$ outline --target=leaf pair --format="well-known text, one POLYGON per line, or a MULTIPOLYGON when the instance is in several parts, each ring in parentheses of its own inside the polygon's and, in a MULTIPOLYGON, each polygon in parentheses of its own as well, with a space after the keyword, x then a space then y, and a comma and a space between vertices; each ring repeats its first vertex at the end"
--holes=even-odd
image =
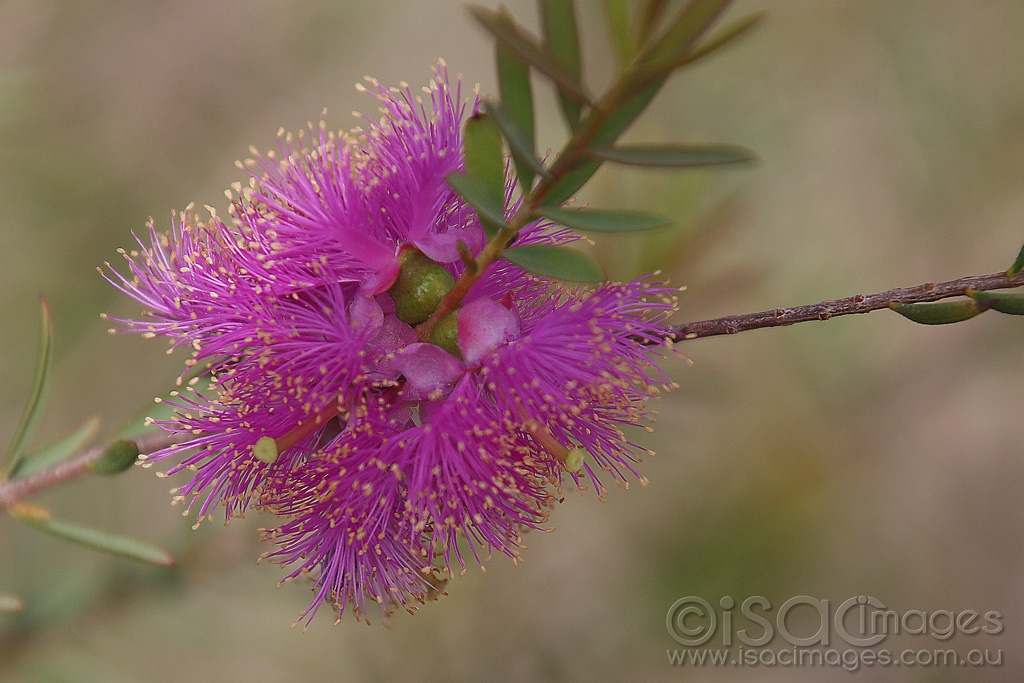
POLYGON ((964 300, 938 302, 902 304, 894 302, 889 307, 896 312, 917 323, 930 325, 951 324, 972 318, 990 309, 1009 315, 1024 315, 1024 293, 1000 293, 968 289, 966 293, 969 298, 964 300))

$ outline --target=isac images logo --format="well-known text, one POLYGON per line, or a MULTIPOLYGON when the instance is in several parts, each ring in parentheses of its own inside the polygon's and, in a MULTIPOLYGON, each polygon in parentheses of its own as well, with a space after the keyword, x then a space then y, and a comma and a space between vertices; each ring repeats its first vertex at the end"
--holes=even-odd
POLYGON ((829 600, 800 595, 789 598, 777 606, 763 596, 750 596, 739 603, 729 595, 721 598, 715 607, 702 597, 688 596, 673 602, 666 615, 666 631, 675 642, 689 649, 667 651, 670 663, 676 666, 834 666, 852 671, 868 666, 1003 666, 1002 649, 977 649, 979 639, 999 635, 1004 628, 1002 615, 999 611, 890 609, 878 598, 863 595, 851 597, 834 606, 829 600), (959 635, 970 639, 971 649, 961 651, 952 647, 951 639, 959 635), (897 638, 907 647, 895 647, 897 638))

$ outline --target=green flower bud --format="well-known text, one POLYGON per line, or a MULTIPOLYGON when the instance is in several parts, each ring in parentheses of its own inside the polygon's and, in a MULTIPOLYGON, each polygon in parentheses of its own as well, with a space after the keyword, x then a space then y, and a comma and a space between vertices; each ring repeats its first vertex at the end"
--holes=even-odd
POLYGON ((438 322, 431 332, 429 342, 443 349, 458 358, 463 358, 459 347, 458 330, 458 317, 461 309, 458 309, 448 314, 438 322))
POLYGON ((138 458, 139 452, 137 444, 130 440, 120 440, 113 443, 99 458, 88 465, 88 470, 94 474, 109 475, 121 473, 133 465, 138 458))
POLYGON ((454 279, 450 272, 414 247, 403 249, 399 256, 399 273, 393 285, 388 291, 395 303, 397 317, 408 324, 417 325, 427 320, 447 293, 454 287, 454 279))

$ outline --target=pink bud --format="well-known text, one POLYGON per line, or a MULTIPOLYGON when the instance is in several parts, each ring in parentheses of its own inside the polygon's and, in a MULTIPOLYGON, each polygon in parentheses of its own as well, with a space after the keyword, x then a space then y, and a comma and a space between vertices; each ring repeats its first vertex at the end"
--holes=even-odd
POLYGON ((496 301, 488 298, 478 298, 464 305, 458 315, 458 329, 459 345, 466 363, 471 366, 476 365, 487 355, 499 346, 519 337, 520 331, 519 321, 515 313, 496 301))
POLYGON ((392 362, 392 367, 405 376, 406 382, 404 396, 407 400, 421 400, 436 392, 448 393, 464 372, 462 361, 433 344, 417 342, 409 345, 397 353, 392 362))

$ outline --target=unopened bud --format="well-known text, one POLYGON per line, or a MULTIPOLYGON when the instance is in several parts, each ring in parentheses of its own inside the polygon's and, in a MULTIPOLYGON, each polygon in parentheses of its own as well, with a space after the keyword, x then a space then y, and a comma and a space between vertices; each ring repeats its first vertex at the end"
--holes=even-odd
POLYGON ((412 325, 417 325, 427 320, 444 297, 454 286, 454 278, 448 270, 432 260, 416 248, 410 247, 403 250, 399 255, 399 273, 394 283, 388 291, 395 304, 397 317, 402 321, 412 325))
POLYGON ((430 343, 438 346, 456 357, 461 358, 462 356, 459 346, 458 331, 458 318, 461 308, 448 314, 438 322, 431 332, 429 339, 430 343))
POLYGON ((126 470, 134 464, 138 457, 139 451, 137 444, 130 440, 119 440, 111 445, 99 458, 88 465, 88 470, 94 474, 111 475, 120 473, 126 470))

